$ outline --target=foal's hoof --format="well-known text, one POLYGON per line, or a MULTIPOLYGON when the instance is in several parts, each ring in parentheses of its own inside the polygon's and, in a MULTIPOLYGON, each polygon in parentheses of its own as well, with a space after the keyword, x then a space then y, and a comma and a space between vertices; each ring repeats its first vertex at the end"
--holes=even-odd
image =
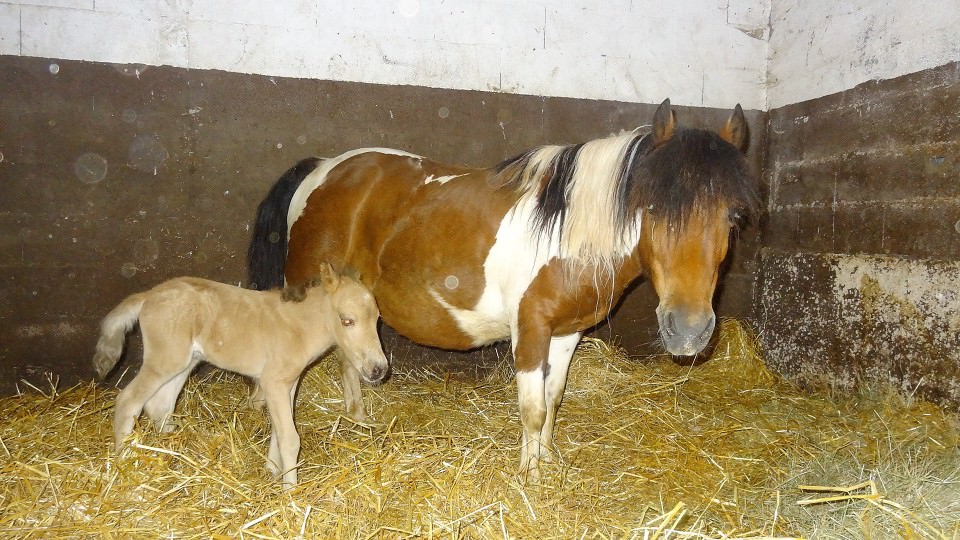
POLYGON ((268 459, 265 465, 266 470, 269 472, 274 479, 279 479, 281 472, 278 466, 273 461, 268 459))
POLYGON ((368 417, 363 406, 361 406, 352 410, 348 408, 347 411, 347 415, 352 421, 363 424, 363 423, 367 423, 369 417, 368 417))
POLYGON ((246 401, 246 407, 252 410, 258 411, 263 409, 265 406, 265 399, 258 394, 255 394, 248 397, 246 401))
POLYGON ((164 420, 159 423, 155 423, 156 428, 159 433, 163 434, 167 434, 171 433, 175 431, 180 427, 177 421, 168 417, 168 418, 164 420))
POLYGON ((538 484, 540 481, 540 474, 538 466, 536 464, 524 467, 522 465, 518 473, 518 477, 522 484, 538 484))

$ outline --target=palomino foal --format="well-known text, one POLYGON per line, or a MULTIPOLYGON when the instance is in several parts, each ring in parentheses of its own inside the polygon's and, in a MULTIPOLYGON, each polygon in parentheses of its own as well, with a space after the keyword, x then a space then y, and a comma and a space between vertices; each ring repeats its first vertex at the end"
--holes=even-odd
POLYGON ((166 422, 189 374, 200 361, 256 379, 270 412, 272 431, 267 468, 282 480, 285 490, 296 484, 300 439, 293 420, 294 399, 300 376, 309 364, 336 345, 344 363, 349 363, 369 383, 380 383, 389 369, 377 335, 378 308, 372 294, 355 279, 336 274, 326 262, 318 267, 319 279, 300 290, 253 291, 197 278, 183 277, 169 280, 150 290, 127 297, 105 317, 93 362, 96 372, 104 378, 116 364, 124 347, 126 334, 139 319, 143 340, 143 364, 137 376, 117 395, 113 432, 118 451, 143 410, 161 430, 170 430, 166 422))

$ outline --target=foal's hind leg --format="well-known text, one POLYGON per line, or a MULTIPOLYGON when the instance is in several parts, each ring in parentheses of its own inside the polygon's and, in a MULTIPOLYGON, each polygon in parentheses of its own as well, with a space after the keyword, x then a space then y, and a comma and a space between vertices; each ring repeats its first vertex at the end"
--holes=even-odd
MULTIPOLYGON (((154 335, 152 323, 141 318, 140 322, 143 336, 143 363, 137 375, 118 395, 115 407, 114 436, 117 449, 121 447, 124 438, 131 433, 136 420, 148 402, 166 385, 186 370, 188 375, 192 359, 189 342, 182 343, 178 340, 154 335)), ((163 414, 167 407, 172 407, 176 400, 176 393, 172 399, 166 398, 166 391, 151 407, 151 418, 163 414)), ((176 386, 178 394, 182 383, 176 386)))
POLYGON ((191 362, 191 365, 176 375, 162 386, 157 391, 144 405, 144 411, 151 419, 158 430, 164 434, 172 431, 176 428, 171 421, 170 416, 174 409, 179 395, 195 364, 191 362))
POLYGON ((246 401, 246 406, 251 409, 256 410, 261 410, 265 404, 265 399, 263 395, 263 391, 259 382, 260 381, 254 381, 254 385, 246 401))
POLYGON ((117 451, 121 448, 124 438, 132 432, 136 419, 142 412, 145 402, 153 396, 163 385, 169 381, 170 376, 153 370, 150 366, 144 365, 138 374, 118 395, 115 406, 114 419, 114 438, 117 451))

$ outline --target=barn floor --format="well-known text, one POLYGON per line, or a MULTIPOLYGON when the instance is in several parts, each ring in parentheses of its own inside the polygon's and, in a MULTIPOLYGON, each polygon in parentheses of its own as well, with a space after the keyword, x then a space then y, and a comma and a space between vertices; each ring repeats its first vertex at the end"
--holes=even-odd
POLYGON ((177 432, 160 436, 141 421, 129 446, 117 456, 110 448, 110 417, 115 391, 91 383, 67 389, 25 387, 21 395, 0 400, 4 419, 0 429, 0 536, 24 538, 532 538, 960 538, 960 432, 957 417, 932 405, 877 388, 852 396, 796 388, 768 372, 757 353, 754 340, 736 321, 726 321, 713 359, 696 367, 682 367, 660 357, 637 362, 596 339, 583 342, 574 363, 557 427, 558 462, 543 466, 540 483, 523 482, 515 476, 519 434, 515 387, 507 366, 484 378, 452 377, 434 369, 399 369, 385 386, 364 389, 365 402, 377 424, 357 425, 339 416, 341 403, 334 361, 323 361, 307 374, 299 394, 297 420, 303 440, 300 486, 285 494, 263 469, 269 429, 264 412, 246 409, 247 384, 238 377, 218 372, 192 377, 180 400, 177 432))

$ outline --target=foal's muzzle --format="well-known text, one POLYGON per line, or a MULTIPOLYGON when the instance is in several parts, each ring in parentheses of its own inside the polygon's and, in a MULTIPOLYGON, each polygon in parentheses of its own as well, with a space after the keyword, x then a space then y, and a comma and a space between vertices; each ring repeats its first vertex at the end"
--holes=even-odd
POLYGON ((702 351, 708 344, 715 328, 715 316, 712 310, 692 313, 682 309, 668 310, 657 307, 657 313, 660 330, 659 332, 665 348, 671 354, 681 356, 692 356, 702 351))
POLYGON ((387 377, 389 370, 389 364, 385 357, 380 357, 382 358, 366 362, 364 363, 370 368, 364 369, 359 369, 361 377, 366 384, 376 385, 380 383, 387 377))
POLYGON ((384 366, 379 366, 379 365, 372 368, 369 374, 365 375, 366 382, 373 384, 377 384, 381 382, 385 377, 388 371, 388 369, 384 366))

